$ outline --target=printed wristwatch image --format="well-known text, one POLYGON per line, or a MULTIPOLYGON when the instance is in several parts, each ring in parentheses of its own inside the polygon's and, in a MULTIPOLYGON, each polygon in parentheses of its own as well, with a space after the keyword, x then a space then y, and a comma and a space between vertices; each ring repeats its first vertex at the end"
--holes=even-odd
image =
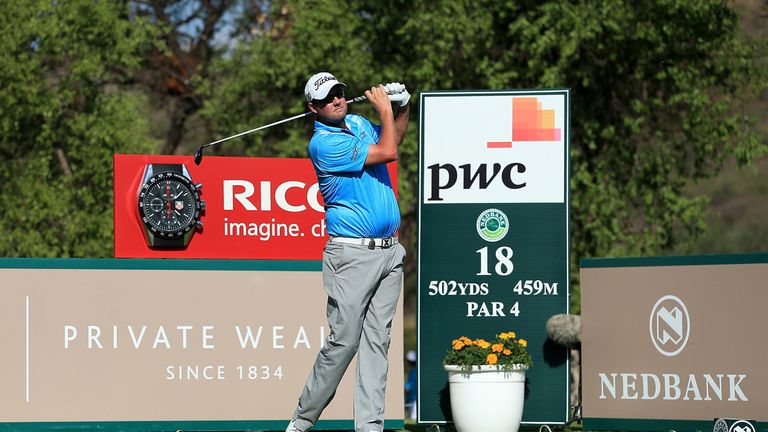
POLYGON ((148 164, 145 169, 141 186, 137 196, 139 216, 144 226, 145 239, 150 247, 165 248, 173 248, 186 247, 189 243, 196 230, 202 228, 201 215, 205 208, 205 202, 201 200, 200 195, 201 184, 194 184, 186 167, 182 164, 148 164))

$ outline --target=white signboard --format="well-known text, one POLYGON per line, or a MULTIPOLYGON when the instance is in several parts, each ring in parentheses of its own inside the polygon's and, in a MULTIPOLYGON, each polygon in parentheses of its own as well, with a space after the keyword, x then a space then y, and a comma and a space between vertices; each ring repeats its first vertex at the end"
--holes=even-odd
POLYGON ((482 203, 497 202, 520 203, 565 203, 565 144, 566 94, 562 91, 539 92, 535 95, 519 94, 474 94, 451 93, 424 99, 424 108, 430 115, 423 118, 423 160, 425 184, 423 204, 448 203, 482 203))

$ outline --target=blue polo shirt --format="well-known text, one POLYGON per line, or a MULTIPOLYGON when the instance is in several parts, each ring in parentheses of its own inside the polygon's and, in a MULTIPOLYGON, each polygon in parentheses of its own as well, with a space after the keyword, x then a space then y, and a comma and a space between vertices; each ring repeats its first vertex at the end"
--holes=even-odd
POLYGON ((347 237, 387 237, 395 235, 400 223, 400 214, 386 164, 364 165, 370 144, 378 144, 380 127, 375 126, 362 116, 348 114, 345 119, 348 129, 341 129, 315 121, 315 132, 309 143, 308 151, 318 178, 319 188, 325 203, 326 221, 327 231, 330 236, 347 237))

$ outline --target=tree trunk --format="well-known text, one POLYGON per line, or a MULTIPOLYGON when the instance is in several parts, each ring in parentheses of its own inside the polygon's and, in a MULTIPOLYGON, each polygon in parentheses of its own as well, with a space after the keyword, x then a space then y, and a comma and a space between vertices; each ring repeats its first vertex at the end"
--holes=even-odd
POLYGON ((193 100, 189 98, 173 98, 173 105, 170 116, 170 122, 168 130, 166 134, 166 139, 160 154, 176 154, 181 144, 185 134, 185 126, 189 117, 199 109, 199 105, 193 100))

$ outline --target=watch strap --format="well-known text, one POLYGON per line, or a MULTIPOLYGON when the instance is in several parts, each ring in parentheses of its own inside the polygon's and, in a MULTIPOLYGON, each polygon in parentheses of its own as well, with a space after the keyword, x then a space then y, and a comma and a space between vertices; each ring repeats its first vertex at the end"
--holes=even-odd
POLYGON ((171 172, 180 174, 184 175, 183 168, 183 164, 152 164, 152 168, 153 174, 156 174, 164 172, 171 172))
POLYGON ((173 247, 177 247, 181 248, 186 246, 185 241, 185 237, 181 237, 173 239, 167 239, 157 236, 153 236, 151 247, 169 248, 173 247))

